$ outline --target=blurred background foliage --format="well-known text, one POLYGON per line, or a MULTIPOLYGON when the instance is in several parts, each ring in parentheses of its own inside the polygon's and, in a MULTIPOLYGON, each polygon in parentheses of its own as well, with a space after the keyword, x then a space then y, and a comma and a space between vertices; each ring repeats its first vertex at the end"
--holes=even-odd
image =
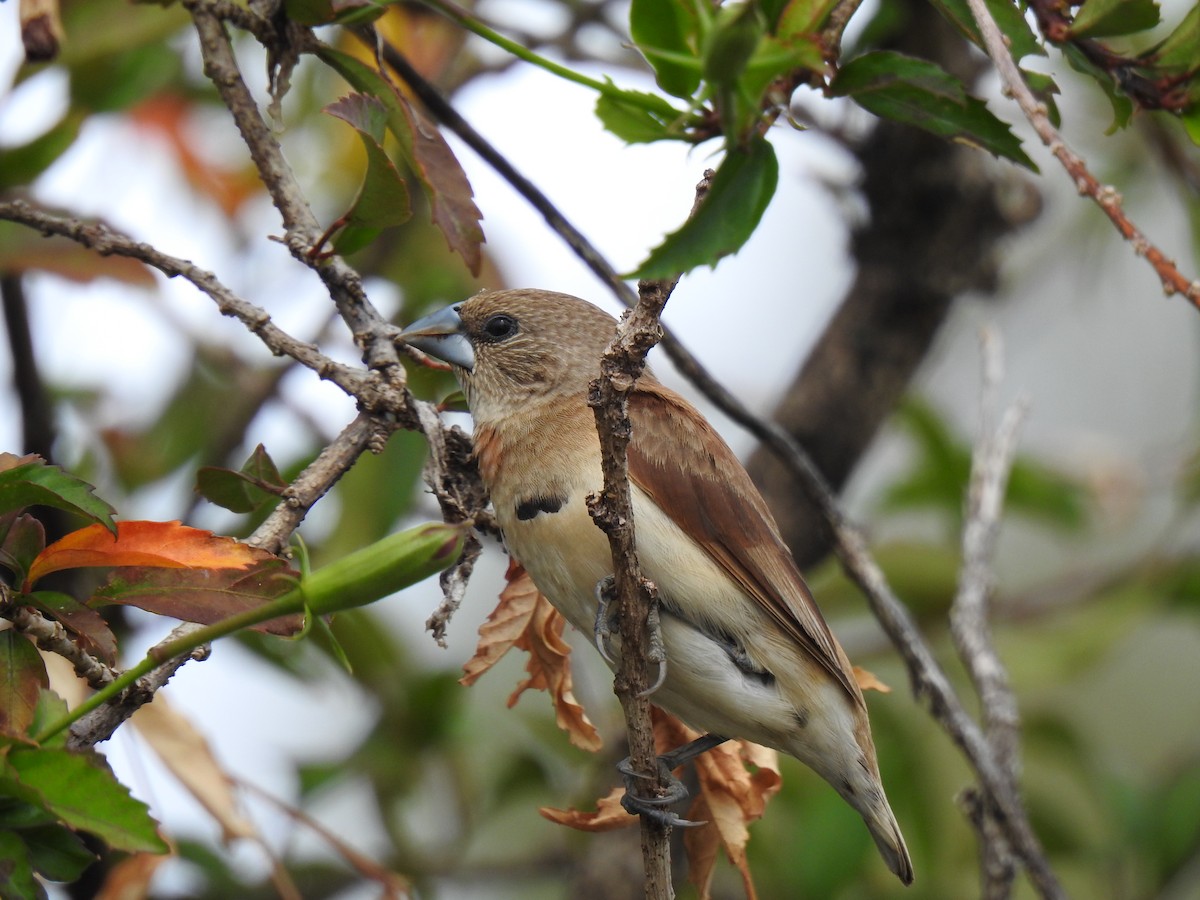
MULTIPOLYGON (((1071 895, 1083 898, 1200 898, 1200 451, 1195 418, 1197 366, 1171 369, 1189 417, 1169 443, 1115 457, 1078 444, 1031 441, 1014 469, 997 576, 995 631, 1023 711, 1023 782, 1034 823, 1071 895)), ((607 740, 607 751, 592 758, 570 747, 536 696, 504 708, 522 663, 513 657, 469 691, 456 684, 462 659, 429 652, 428 640, 381 609, 338 616, 333 628, 353 663, 352 682, 315 647, 250 636, 243 643, 260 660, 239 677, 257 677, 265 660, 303 696, 319 696, 332 682, 366 726, 308 719, 298 728, 347 730, 337 758, 289 760, 295 805, 319 818, 337 805, 338 834, 431 897, 622 898, 638 869, 634 834, 574 834, 540 819, 537 806, 588 805, 611 786, 622 735, 604 670, 586 651, 577 655, 579 693, 607 740)), ((238 466, 263 439, 286 478, 310 460, 350 414, 235 329, 210 326, 216 310, 187 309, 170 287, 135 264, 99 257, 10 224, 0 224, 0 260, 13 377, 30 382, 4 399, 10 436, 94 482, 124 516, 182 517, 231 534, 249 534, 255 516, 232 517, 198 500, 190 489, 199 466, 238 466), (85 383, 37 354, 53 337, 41 333, 22 351, 22 306, 39 305, 39 321, 52 325, 59 296, 99 281, 122 282, 137 313, 169 324, 179 365, 150 395, 101 379, 85 383)), ((17 141, 0 133, 0 193, 32 192, 98 128, 118 126, 159 148, 177 177, 166 204, 184 234, 192 221, 222 231, 226 280, 251 297, 292 284, 258 239, 276 226, 256 175, 199 63, 182 6, 74 0, 63 5, 65 43, 56 62, 17 68, 4 91, 16 98, 29 82, 65 79, 67 101, 52 123, 17 141)), ((948 330, 847 491, 853 512, 873 529, 878 559, 965 693, 970 691, 948 641, 947 611, 954 592, 977 379, 970 367, 973 325, 992 315, 1015 323, 1008 342, 1041 354, 1044 374, 1068 370, 1077 351, 1059 330, 1047 341, 1021 295, 1038 279, 1052 295, 1058 269, 1102 295, 1113 256, 1133 256, 1079 207, 1047 215, 1058 230, 1012 251, 1033 275, 1002 266, 997 292, 948 330)), ((859 820, 824 784, 793 761, 784 761, 784 789, 752 832, 750 856, 760 897, 961 898, 978 894, 977 841, 955 799, 971 778, 954 747, 908 694, 904 672, 835 561, 824 561, 810 572, 815 592, 852 657, 895 688, 869 697, 882 772, 914 857, 918 883, 906 892, 880 867, 859 820)), ((422 441, 403 431, 345 476, 303 531, 317 562, 338 557, 395 529, 421 505, 422 441)), ((378 302, 402 324, 436 303, 505 284, 506 261, 486 253, 483 273, 473 277, 430 224, 415 190, 416 215, 352 257, 378 302)), ((1066 88, 1096 168, 1126 191, 1167 183, 1175 209, 1153 223, 1200 223, 1199 158, 1171 119, 1136 120, 1130 130, 1107 139, 1095 95, 1066 88)), ((329 69, 303 63, 284 102, 282 139, 324 222, 346 209, 365 159, 358 135, 320 109, 346 91, 329 69)), ((642 65, 627 46, 620 3, 544 2, 480 5, 528 45, 565 60, 597 59, 612 71, 642 65)), ((397 4, 376 25, 448 94, 502 73, 511 63, 420 5, 397 4)), ((158 810, 176 826, 178 861, 162 870, 152 896, 277 897, 264 863, 222 849, 209 828, 158 810)), ((305 897, 374 897, 378 888, 302 825, 266 829, 305 897)), ((292 332, 355 357, 311 283, 275 305, 292 332)), ((1144 280, 1126 303, 1138 319, 1169 317, 1190 355, 1197 351, 1195 313, 1165 312, 1144 280)), ((1109 406, 1157 406, 1163 386, 1115 355, 1107 360, 1130 384, 1109 406)), ((454 623, 463 647, 501 584, 494 564, 476 577, 475 597, 454 623)), ((903 29, 907 6, 884 0, 860 40, 903 29)), ((440 398, 453 389, 444 374, 412 371, 414 392, 440 398)), ((1064 299, 1080 344, 1100 311, 1064 299)), ((115 862, 108 859, 65 894, 90 897, 115 862)), ((123 199, 92 194, 77 212, 104 214, 123 199)), ((263 72, 262 49, 241 41, 245 72, 263 72)), ((737 874, 723 868, 714 893, 739 897, 737 874)), ((763 380, 785 383, 790 361, 763 367, 763 380)), ((138 347, 114 342, 112 371, 138 347)), ((1137 419, 1114 413, 1114 429, 1137 419)))

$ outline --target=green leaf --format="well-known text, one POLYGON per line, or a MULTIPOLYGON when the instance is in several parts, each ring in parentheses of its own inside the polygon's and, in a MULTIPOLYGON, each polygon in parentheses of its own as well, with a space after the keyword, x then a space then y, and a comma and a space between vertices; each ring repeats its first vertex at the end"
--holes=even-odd
POLYGON ((15 736, 25 736, 34 719, 34 713, 39 695, 49 684, 45 664, 33 643, 14 630, 8 629, 0 633, 0 733, 15 736))
POLYGON ((355 93, 325 107, 327 113, 348 123, 358 131, 366 151, 367 163, 363 182, 350 210, 339 219, 344 227, 334 243, 335 252, 348 255, 369 244, 383 229, 403 224, 412 214, 407 186, 384 149, 388 112, 383 103, 373 97, 355 93))
POLYGON ((1200 5, 1194 5, 1177 27, 1160 43, 1143 55, 1143 59, 1169 74, 1177 76, 1195 72, 1200 68, 1200 5))
POLYGON ((35 870, 48 880, 59 882, 71 882, 78 878, 97 858, 74 832, 62 825, 46 825, 40 827, 25 829, 19 833, 25 843, 35 870))
POLYGON ((940 136, 981 147, 1037 172, 1037 168, 1021 148, 1020 140, 1011 132, 1010 127, 991 114, 983 102, 968 95, 961 82, 935 64, 889 51, 875 51, 856 58, 842 67, 829 89, 833 96, 848 96, 869 111, 881 117, 913 125, 940 136))
POLYGON ((375 70, 349 54, 321 45, 316 54, 359 91, 381 101, 387 109, 387 126, 398 142, 408 164, 419 180, 429 202, 432 221, 441 231, 451 249, 462 257, 473 274, 478 274, 482 263, 483 230, 480 224, 482 215, 473 202, 473 192, 463 169, 438 129, 420 116, 392 84, 375 70))
POLYGON ((1109 37, 1126 35, 1151 28, 1158 24, 1160 17, 1159 7, 1154 0, 1086 0, 1079 9, 1071 26, 1070 32, 1072 39, 1109 37))
MULTIPOLYGON (((917 449, 917 458, 909 473, 891 486, 885 496, 885 507, 892 509, 931 507, 940 509, 952 516, 956 527, 962 515, 964 497, 970 477, 972 449, 967 443, 958 439, 934 409, 922 401, 909 398, 899 409, 898 418, 913 438, 917 449)), ((1066 531, 1075 531, 1086 525, 1086 495, 1082 488, 1069 478, 1026 456, 1019 455, 1012 465, 1005 498, 1006 510, 1066 531)))
POLYGON ((702 74, 705 80, 713 84, 731 85, 738 80, 758 47, 766 31, 766 24, 757 5, 749 1, 738 5, 724 5, 719 8, 712 27, 705 36, 702 57, 702 74))
POLYGON ((96 497, 91 485, 36 456, 17 457, 8 453, 0 453, 0 514, 37 505, 54 507, 83 516, 91 522, 100 523, 115 533, 115 524, 112 518, 115 511, 110 505, 96 497))
POLYGON ((197 473, 197 491, 211 502, 236 513, 249 513, 257 511, 267 504, 277 503, 288 485, 263 445, 259 444, 239 471, 216 467, 201 467, 197 473))
POLYGON ((111 666, 116 664, 118 647, 115 636, 103 618, 94 610, 81 603, 70 595, 52 591, 37 591, 25 596, 25 600, 51 618, 58 622, 74 636, 76 644, 86 652, 111 666))
POLYGON ((630 8, 630 35, 653 69, 659 86, 669 94, 682 98, 690 98, 700 86, 700 72, 698 38, 699 24, 689 4, 671 0, 632 0, 630 8))
MULTIPOLYGON (((1023 7, 1008 0, 985 0, 986 5, 993 18, 1008 41, 1013 58, 1018 62, 1028 55, 1045 55, 1045 51, 1022 12, 1023 7)), ((983 41, 968 4, 967 0, 933 0, 933 4, 949 22, 978 47, 983 48, 983 41)))
POLYGON ((819 32, 826 22, 831 11, 837 4, 837 0, 789 0, 777 16, 773 15, 771 9, 764 5, 764 13, 773 34, 778 38, 786 40, 797 37, 814 35, 819 32))
POLYGON ((1112 106, 1114 119, 1108 130, 1109 134, 1127 126, 1131 121, 1134 109, 1133 102, 1119 90, 1108 73, 1094 65, 1074 43, 1068 43, 1061 46, 1064 55, 1072 67, 1081 72, 1090 76, 1102 90, 1112 106))
POLYGON ((692 217, 679 229, 668 236, 628 278, 659 278, 676 276, 702 265, 715 266, 718 260, 740 249, 754 231, 773 195, 778 181, 778 162, 772 147, 765 138, 755 137, 745 146, 730 149, 715 174, 709 192, 692 217))
POLYGON ((0 148, 0 193, 17 186, 28 185, 62 155, 74 142, 79 133, 84 117, 79 111, 69 111, 55 125, 35 139, 21 146, 0 148))
POLYGON ((16 748, 9 753, 7 764, 10 772, 22 785, 37 792, 47 808, 68 826, 94 834, 114 849, 136 852, 164 853, 168 851, 145 804, 131 797, 127 789, 114 778, 110 771, 90 756, 61 749, 32 749, 16 748))
POLYGON ((628 143, 646 143, 669 139, 687 140, 677 127, 685 114, 657 95, 643 92, 622 90, 619 94, 599 94, 594 111, 606 129, 628 143))
POLYGON ((8 900, 44 900, 46 892, 34 877, 28 849, 19 835, 11 831, 0 831, 0 896, 8 900))

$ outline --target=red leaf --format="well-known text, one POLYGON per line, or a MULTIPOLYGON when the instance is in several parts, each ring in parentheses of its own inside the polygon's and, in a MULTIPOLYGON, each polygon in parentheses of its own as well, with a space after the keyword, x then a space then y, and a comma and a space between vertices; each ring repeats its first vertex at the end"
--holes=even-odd
POLYGON ((116 664, 118 648, 116 638, 100 614, 66 594, 49 591, 39 591, 25 597, 35 607, 61 624, 74 635, 80 648, 111 666, 116 664))
POLYGON ((176 568, 243 569, 255 563, 273 559, 272 555, 232 539, 172 522, 127 521, 118 523, 116 536, 100 525, 91 525, 67 535, 41 552, 30 567, 24 590, 49 573, 71 568, 121 566, 142 566, 176 568))
MULTIPOLYGON (((108 581, 92 598, 91 605, 117 604, 134 606, 153 613, 207 625, 217 622, 248 609, 255 608, 295 588, 300 574, 286 567, 282 561, 267 555, 266 559, 246 568, 189 569, 154 567, 124 567, 113 570, 108 581)), ((303 623, 303 615, 295 614, 270 620, 253 627, 257 630, 280 635, 290 635, 299 631, 303 623)))
POLYGON ((8 735, 23 736, 32 722, 40 691, 49 685, 45 666, 35 646, 21 634, 10 629, 0 632, 0 732, 8 735))

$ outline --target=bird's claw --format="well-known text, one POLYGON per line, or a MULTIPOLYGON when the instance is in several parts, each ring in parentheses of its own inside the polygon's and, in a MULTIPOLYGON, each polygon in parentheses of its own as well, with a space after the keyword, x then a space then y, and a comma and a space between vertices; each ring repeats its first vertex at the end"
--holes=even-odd
POLYGON ((603 659, 612 666, 616 664, 608 648, 612 633, 610 610, 611 601, 615 588, 615 580, 612 575, 608 575, 598 581, 595 587, 595 595, 597 602, 597 610, 594 625, 594 642, 603 659))
POLYGON ((685 785, 674 776, 666 761, 666 757, 658 757, 657 761, 659 779, 665 791, 661 796, 644 797, 633 792, 637 780, 649 780, 651 776, 634 770, 628 758, 618 763, 617 768, 624 778, 626 791, 621 800, 622 807, 632 815, 643 816, 666 828, 683 827, 698 827, 708 823, 685 819, 668 808, 688 798, 689 793, 685 785))
MULTIPOLYGON (((612 623, 616 614, 611 610, 616 581, 611 574, 598 581, 595 587, 597 610, 594 622, 594 641, 598 651, 607 663, 615 667, 616 663, 610 651, 610 644, 613 631, 612 623)), ((657 672, 654 683, 640 693, 638 697, 648 697, 661 688, 667 677, 667 658, 661 628, 659 605, 658 601, 652 601, 649 608, 647 624, 649 639, 648 661, 656 664, 657 672)))

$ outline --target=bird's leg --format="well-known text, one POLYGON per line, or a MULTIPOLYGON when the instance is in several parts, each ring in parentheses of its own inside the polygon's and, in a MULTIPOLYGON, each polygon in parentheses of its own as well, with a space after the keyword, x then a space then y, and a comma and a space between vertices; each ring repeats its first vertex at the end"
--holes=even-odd
MULTIPOLYGON (((594 625, 594 642, 602 657, 611 665, 617 665, 610 652, 610 643, 613 631, 613 623, 618 614, 612 608, 616 580, 611 574, 598 581, 595 587, 597 609, 594 625)), ((649 638, 648 661, 657 665, 657 676, 655 682, 639 695, 648 696, 659 690, 665 680, 667 671, 667 658, 661 630, 660 605, 657 597, 652 597, 648 612, 647 623, 649 638)))
POLYGON ((637 796, 634 792, 635 779, 644 779, 652 777, 633 770, 628 757, 617 764, 618 771, 622 774, 626 785, 626 792, 621 799, 622 807, 631 814, 646 816, 666 827, 697 827, 707 823, 683 819, 674 812, 666 808, 684 800, 690 795, 681 781, 673 775, 673 770, 693 760, 701 754, 725 742, 728 738, 708 733, 656 758, 659 777, 665 791, 662 796, 649 798, 637 796))
POLYGON ((597 602, 597 609, 594 625, 594 642, 601 656, 612 666, 616 664, 608 649, 612 634, 612 618, 615 614, 610 614, 610 607, 615 589, 615 580, 613 575, 607 575, 597 582, 595 589, 595 595, 597 602))

